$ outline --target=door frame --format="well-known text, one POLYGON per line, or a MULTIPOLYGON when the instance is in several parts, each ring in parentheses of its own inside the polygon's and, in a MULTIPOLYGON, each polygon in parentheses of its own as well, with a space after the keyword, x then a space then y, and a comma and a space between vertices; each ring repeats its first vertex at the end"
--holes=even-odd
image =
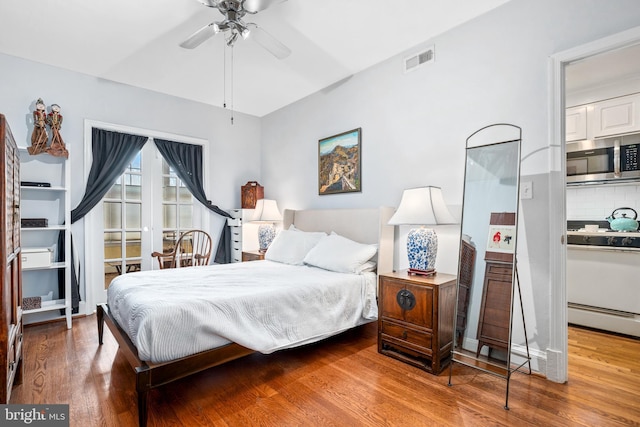
MULTIPOLYGON (((99 243, 98 239, 93 239, 92 232, 98 226, 101 230, 103 225, 99 219, 95 208, 83 218, 84 242, 84 274, 79 277, 81 291, 84 287, 85 295, 84 314, 88 315, 96 311, 96 303, 106 301, 106 291, 101 295, 96 295, 96 286, 87 286, 88 283, 104 283, 103 247, 99 243)), ((205 165, 209 158, 209 141, 205 139, 135 127, 85 119, 84 124, 84 142, 83 183, 87 182, 92 163, 92 128, 94 127, 110 131, 139 135, 203 146, 203 161, 205 165)), ((201 206, 198 202, 194 200, 194 209, 201 209, 201 224, 209 224, 209 210, 201 206)), ((207 168, 203 166, 203 183, 204 189, 208 194, 207 168)))
POLYGON ((547 362, 546 375, 549 380, 561 383, 568 381, 568 333, 566 269, 566 201, 565 126, 565 105, 564 68, 569 63, 612 50, 640 43, 640 26, 552 55, 549 61, 549 112, 550 210, 549 238, 550 246, 550 276, 551 284, 549 306, 550 310, 549 345, 547 352, 547 362))

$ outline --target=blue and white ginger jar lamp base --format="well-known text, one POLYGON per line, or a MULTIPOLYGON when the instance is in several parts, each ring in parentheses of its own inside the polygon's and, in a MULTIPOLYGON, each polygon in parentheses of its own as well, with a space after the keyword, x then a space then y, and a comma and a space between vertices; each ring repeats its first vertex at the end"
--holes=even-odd
POLYGON ((423 228, 417 228, 410 230, 407 239, 407 249, 409 264, 409 272, 414 274, 425 275, 429 275, 435 273, 435 266, 438 242, 436 233, 433 229, 423 228))
POLYGON ((258 229, 259 251, 262 252, 266 252, 269 246, 275 237, 276 233, 275 228, 273 224, 261 224, 258 229))

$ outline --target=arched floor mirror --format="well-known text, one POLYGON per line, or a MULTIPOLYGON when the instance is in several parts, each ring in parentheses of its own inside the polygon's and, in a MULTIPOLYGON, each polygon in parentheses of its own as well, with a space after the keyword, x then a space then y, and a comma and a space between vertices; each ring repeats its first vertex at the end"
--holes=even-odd
POLYGON ((509 124, 494 124, 476 131, 466 140, 466 158, 459 261, 454 345, 449 374, 449 385, 451 386, 453 363, 459 363, 507 379, 505 407, 507 410, 510 375, 528 363, 531 374, 530 358, 525 326, 526 360, 519 365, 513 365, 511 358, 511 342, 515 294, 517 289, 522 313, 522 302, 516 267, 517 226, 518 218, 521 141, 521 127, 509 124))

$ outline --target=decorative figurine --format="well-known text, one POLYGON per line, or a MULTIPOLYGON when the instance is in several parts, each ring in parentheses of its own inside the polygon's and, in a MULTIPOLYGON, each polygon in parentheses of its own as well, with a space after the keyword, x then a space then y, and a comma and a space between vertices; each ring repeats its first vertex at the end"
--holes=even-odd
POLYGON ((68 158, 68 152, 60 134, 60 130, 63 119, 63 117, 60 113, 60 108, 58 104, 51 104, 51 112, 47 116, 47 124, 51 127, 52 135, 51 143, 47 151, 48 153, 54 156, 68 158))
POLYGON ((36 102, 36 108, 33 112, 34 126, 33 132, 31 138, 31 146, 27 149, 30 155, 34 155, 42 153, 47 150, 47 146, 48 136, 46 126, 47 114, 45 110, 45 105, 42 99, 40 97, 36 102))

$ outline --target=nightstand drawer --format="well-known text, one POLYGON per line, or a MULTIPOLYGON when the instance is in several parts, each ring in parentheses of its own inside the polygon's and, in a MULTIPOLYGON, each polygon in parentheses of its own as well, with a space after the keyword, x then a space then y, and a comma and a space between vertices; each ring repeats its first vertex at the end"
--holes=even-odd
POLYGON ((242 261, 244 262, 251 261, 264 260, 265 258, 265 253, 263 252, 251 251, 243 251, 242 254, 242 261))
POLYGON ((425 332, 421 332, 393 323, 382 321, 382 333, 391 337, 422 347, 430 352, 432 345, 432 334, 425 332))

